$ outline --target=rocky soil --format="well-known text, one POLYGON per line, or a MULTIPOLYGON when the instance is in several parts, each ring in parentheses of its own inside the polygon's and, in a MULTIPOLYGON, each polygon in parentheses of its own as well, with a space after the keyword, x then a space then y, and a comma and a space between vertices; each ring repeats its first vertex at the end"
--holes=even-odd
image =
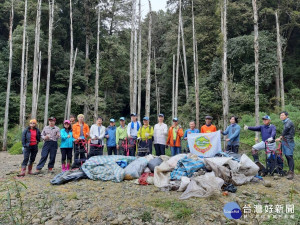
MULTIPOLYGON (((224 196, 222 194, 208 198, 193 198, 186 200, 179 200, 181 193, 177 192, 164 192, 153 186, 143 186, 137 185, 132 181, 127 181, 120 183, 94 181, 86 179, 57 186, 50 185, 50 180, 56 175, 48 173, 44 168, 43 174, 34 176, 30 174, 16 180, 25 184, 27 190, 21 185, 17 185, 21 192, 18 198, 14 177, 19 171, 23 155, 12 156, 5 152, 0 152, 0 195, 1 199, 0 210, 0 224, 11 224, 9 213, 13 219, 23 218, 23 224, 43 224, 47 225, 70 224, 151 224, 155 225, 170 224, 282 224, 300 224, 300 178, 299 174, 292 182, 283 177, 264 177, 265 182, 251 183, 238 187, 238 191, 224 196), (243 210, 244 205, 250 205, 251 213, 247 214, 247 218, 242 217, 238 220, 228 220, 223 213, 223 208, 226 203, 232 201, 237 202, 243 210), (285 209, 286 204, 294 204, 294 213, 286 214, 285 209), (263 205, 263 214, 254 213, 254 205, 263 205), (284 206, 284 212, 279 214, 275 212, 276 205, 284 206), (11 207, 8 207, 7 194, 8 190, 11 194, 11 207), (269 213, 272 205, 272 212, 269 213), (23 201, 21 205, 19 199, 23 201), (265 212, 266 207, 269 212, 265 212)), ((60 154, 58 153, 55 168, 55 174, 60 173, 60 154)), ((40 160, 40 151, 36 160, 40 160)))

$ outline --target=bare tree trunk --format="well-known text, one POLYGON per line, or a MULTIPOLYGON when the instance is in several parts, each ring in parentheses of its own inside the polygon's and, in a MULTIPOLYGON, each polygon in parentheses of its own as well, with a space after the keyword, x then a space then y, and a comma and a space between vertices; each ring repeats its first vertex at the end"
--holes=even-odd
POLYGON ((175 113, 174 109, 175 111, 175 77, 176 69, 175 62, 176 64, 175 58, 175 54, 173 54, 173 69, 172 84, 172 118, 174 118, 175 113))
POLYGON ((199 96, 199 83, 198 64, 198 59, 197 46, 197 42, 195 32, 195 28, 194 9, 194 4, 193 0, 192 1, 192 22, 193 40, 193 52, 194 70, 194 75, 195 83, 194 81, 195 89, 195 97, 196 115, 196 126, 199 130, 200 128, 199 113, 200 109, 199 96))
POLYGON ((41 59, 42 61, 41 51, 39 54, 39 67, 37 68, 39 68, 38 72, 39 70, 38 75, 38 80, 37 91, 36 96, 37 94, 36 99, 36 106, 35 106, 37 110, 38 102, 40 87, 41 72, 41 59))
POLYGON ((99 69, 100 51, 100 6, 98 6, 97 9, 98 16, 97 31, 97 45, 96 66, 96 70, 95 87, 95 101, 94 116, 94 120, 96 121, 98 116, 98 112, 99 98, 99 69))
POLYGON ((135 22, 134 39, 134 47, 133 68, 133 76, 134 74, 133 83, 133 109, 136 114, 137 106, 137 74, 137 59, 138 55, 137 50, 138 45, 137 40, 137 31, 136 20, 135 22))
MULTIPOLYGON (((259 124, 259 51, 258 32, 258 19, 257 4, 256 0, 252 0, 253 11, 254 19, 254 44, 255 62, 255 112, 256 126, 260 125, 259 124)), ((258 141, 259 135, 258 131, 257 133, 256 131, 256 141, 258 141)))
MULTIPOLYGON (((184 32, 183 26, 182 15, 180 18, 180 27, 181 31, 182 45, 183 56, 184 64, 184 72, 183 74, 186 92, 186 104, 188 101, 188 97, 189 93, 188 86, 188 79, 187 68, 186 51, 185 45, 184 32)), ((181 11, 180 14, 181 15, 181 11)))
POLYGON ((282 47, 280 35, 280 26, 278 17, 278 13, 276 10, 275 14, 276 22, 277 40, 277 53, 278 65, 280 81, 280 89, 281 103, 281 107, 283 111, 285 109, 285 105, 284 88, 284 82, 283 73, 282 56, 282 47))
POLYGON ((47 124, 48 118, 48 110, 49 100, 50 84, 51 66, 52 48, 52 34, 53 28, 54 14, 54 10, 55 0, 49 0, 49 27, 48 46, 48 61, 47 72, 47 76, 46 95, 45 103, 44 120, 44 126, 48 125, 47 124))
POLYGON ((36 109, 37 103, 37 88, 38 76, 39 56, 40 48, 39 50, 40 40, 40 33, 41 13, 41 4, 42 0, 38 0, 37 5, 36 27, 35 30, 35 40, 34 55, 33 74, 33 79, 32 98, 32 109, 31 116, 32 118, 36 118, 37 114, 37 107, 36 109))
POLYGON ((142 65, 141 61, 142 47, 142 40, 141 36, 142 32, 141 21, 141 0, 139 0, 139 16, 138 20, 139 26, 139 33, 138 50, 138 121, 140 121, 141 117, 140 118, 141 110, 141 83, 142 65))
POLYGON ((19 126, 23 128, 24 121, 23 110, 22 105, 23 107, 24 95, 24 77, 25 59, 26 43, 26 39, 27 21, 27 2, 29 1, 25 0, 24 16, 23 29, 23 34, 22 51, 22 57, 21 74, 21 79, 20 96, 20 109, 19 122, 19 126))
MULTIPOLYGON (((66 119, 68 118, 71 112, 71 107, 72 89, 73 71, 73 59, 74 55, 73 53, 74 49, 73 44, 73 22, 72 5, 72 0, 70 0, 70 40, 70 72, 69 83, 68 94, 66 103, 65 118, 66 119)), ((74 61, 75 63, 75 60, 74 61)))
POLYGON ((160 113, 159 108, 159 90, 157 78, 157 72, 156 68, 157 70, 156 63, 156 57, 155 48, 154 50, 154 54, 153 52, 154 58, 154 67, 155 83, 155 89, 156 99, 157 107, 156 112, 157 110, 157 116, 160 113))
POLYGON ((26 48, 26 52, 25 63, 24 80, 24 86, 23 95, 22 116, 23 116, 22 121, 23 121, 22 125, 22 129, 23 131, 25 127, 26 111, 26 107, 27 93, 27 89, 28 73, 28 54, 29 44, 28 37, 27 35, 26 48))
POLYGON ((146 103, 145 110, 145 114, 148 118, 150 115, 150 98, 151 80, 151 75, 150 77, 151 69, 151 43, 152 25, 152 11, 151 4, 150 0, 148 0, 149 4, 149 18, 148 37, 148 48, 147 59, 147 63, 146 82, 146 98, 145 105, 146 103))
POLYGON ((222 12, 223 10, 222 16, 223 14, 222 23, 223 27, 221 28, 223 36, 223 47, 222 66, 222 90, 223 110, 223 129, 226 129, 228 120, 229 107, 228 90, 228 84, 227 65, 227 0, 224 0, 223 3, 223 7, 222 12))
POLYGON ((136 31, 136 0, 132 0, 132 12, 131 31, 131 36, 130 55, 130 109, 131 113, 135 113, 134 104, 133 106, 134 100, 134 55, 135 49, 136 31))
POLYGON ((115 13, 115 8, 116 0, 113 1, 112 10, 112 14, 110 26, 109 33, 111 36, 113 32, 113 28, 115 13))
POLYGON ((175 92, 174 109, 174 117, 177 117, 178 109, 178 85, 179 71, 179 67, 180 59, 179 61, 180 55, 180 33, 181 27, 180 29, 181 19, 181 0, 179 0, 179 11, 178 28, 178 37, 177 54, 177 63, 176 70, 175 87, 175 92))
POLYGON ((5 112, 4 126, 3 137, 3 146, 2 150, 5 151, 7 150, 7 137, 8 127, 8 123, 9 117, 8 119, 9 111, 9 106, 10 94, 11 82, 12 64, 13 49, 12 36, 13 23, 14 15, 14 0, 12 0, 11 3, 10 21, 9 30, 9 47, 10 51, 9 56, 9 68, 8 72, 7 89, 6 97, 5 112))
POLYGON ((277 66, 276 71, 275 77, 276 95, 275 104, 278 109, 279 109, 280 105, 280 77, 279 70, 279 66, 277 66))

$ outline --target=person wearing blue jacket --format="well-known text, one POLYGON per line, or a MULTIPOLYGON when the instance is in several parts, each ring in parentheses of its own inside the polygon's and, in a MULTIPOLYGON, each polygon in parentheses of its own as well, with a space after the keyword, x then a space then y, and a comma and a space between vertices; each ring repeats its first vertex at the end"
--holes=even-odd
POLYGON ((238 124, 238 118, 235 116, 231 116, 230 120, 230 124, 222 134, 227 136, 226 140, 227 144, 227 148, 226 150, 227 152, 231 152, 238 153, 239 148, 240 136, 240 131, 241 129, 239 125, 238 124))
MULTIPOLYGON (((184 134, 184 140, 188 141, 187 140, 187 135, 193 133, 200 133, 199 129, 194 128, 196 127, 196 125, 195 121, 190 121, 189 125, 190 129, 187 129, 184 134)), ((189 146, 187 142, 187 152, 190 152, 189 146)))
POLYGON ((276 128, 274 125, 270 124, 271 120, 270 116, 266 115, 262 118, 264 125, 257 126, 253 127, 249 127, 246 125, 244 125, 244 130, 248 130, 261 132, 262 140, 262 141, 252 146, 252 154, 254 161, 255 162, 259 162, 259 158, 258 153, 259 150, 265 150, 266 148, 272 151, 275 151, 276 149, 275 136, 276 138, 276 128))
POLYGON ((116 130, 115 121, 114 119, 110 119, 110 126, 109 126, 106 128, 105 137, 107 139, 107 143, 106 141, 108 155, 112 155, 113 152, 115 156, 116 154, 117 156, 116 139, 116 130))
POLYGON ((62 171, 66 171, 70 170, 70 165, 72 160, 73 142, 74 139, 73 138, 71 122, 69 120, 65 120, 64 123, 64 128, 60 130, 61 139, 61 143, 60 147, 62 156, 62 171), (66 161, 67 159, 67 163, 66 165, 66 161))

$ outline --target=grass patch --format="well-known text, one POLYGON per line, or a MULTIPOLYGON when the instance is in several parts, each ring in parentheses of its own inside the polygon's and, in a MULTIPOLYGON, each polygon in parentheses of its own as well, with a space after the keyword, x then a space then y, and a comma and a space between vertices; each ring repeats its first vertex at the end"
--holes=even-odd
POLYGON ((8 152, 10 153, 8 154, 14 155, 21 154, 23 153, 22 149, 23 145, 22 147, 22 142, 17 142, 10 148, 9 148, 8 152))
POLYGON ((140 217, 143 222, 150 222, 152 220, 152 216, 150 212, 146 211, 144 211, 141 215, 140 217))
POLYGON ((173 200, 156 200, 152 202, 153 206, 167 210, 172 212, 174 216, 175 219, 185 219, 191 216, 194 212, 195 211, 191 208, 184 202, 173 200))

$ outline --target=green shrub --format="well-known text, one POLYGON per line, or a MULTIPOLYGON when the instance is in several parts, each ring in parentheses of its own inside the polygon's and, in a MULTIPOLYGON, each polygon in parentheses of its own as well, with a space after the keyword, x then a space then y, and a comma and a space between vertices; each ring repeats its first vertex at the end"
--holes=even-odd
POLYGON ((22 142, 17 142, 7 151, 12 155, 22 154, 22 142))

